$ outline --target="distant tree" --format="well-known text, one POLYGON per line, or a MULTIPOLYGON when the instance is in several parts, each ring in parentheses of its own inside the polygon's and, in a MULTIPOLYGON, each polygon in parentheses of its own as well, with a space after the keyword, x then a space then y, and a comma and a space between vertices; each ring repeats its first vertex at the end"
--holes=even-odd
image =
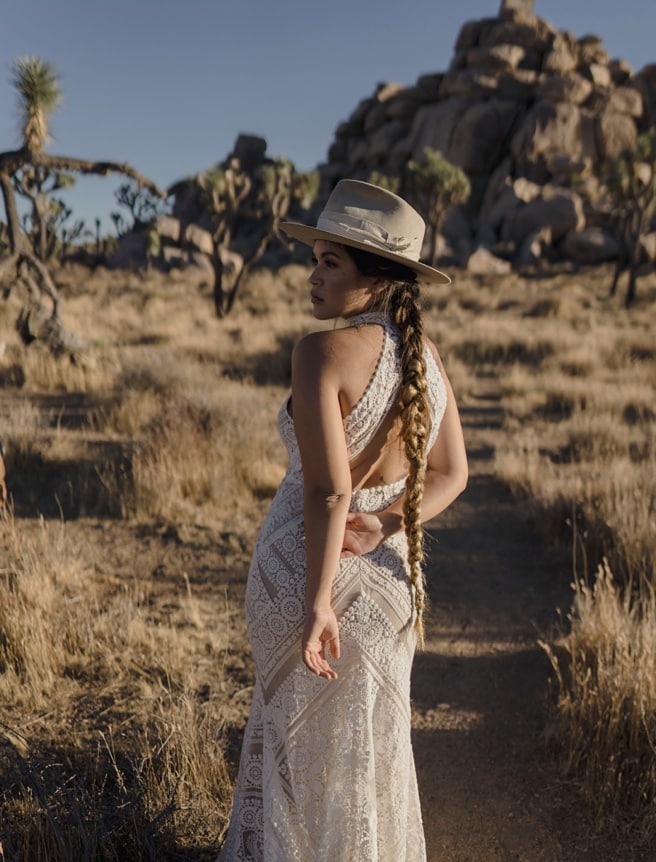
POLYGON ((320 186, 320 175, 318 170, 304 172, 295 172, 293 176, 293 181, 292 200, 305 210, 309 210, 312 206, 317 198, 320 186))
MULTIPOLYGON (((62 262, 66 260, 71 246, 81 239, 93 236, 93 234, 87 229, 84 220, 76 220, 70 225, 63 224, 58 232, 59 238, 59 246, 60 258, 62 262)), ((64 211, 65 216, 64 221, 68 220, 73 213, 69 208, 64 211)))
MULTIPOLYGON (((61 94, 54 66, 39 58, 23 57, 17 59, 13 65, 11 81, 17 93, 21 123, 20 128, 22 143, 18 149, 0 153, 0 185, 6 214, 8 253, 0 262, 0 283, 13 273, 13 282, 27 289, 28 301, 20 315, 21 325, 19 330, 26 341, 31 340, 30 319, 32 312, 40 309, 42 295, 48 296, 53 306, 48 328, 50 343, 56 349, 56 339, 53 333, 63 334, 59 313, 59 299, 56 287, 45 262, 36 254, 28 237, 21 228, 16 201, 16 184, 21 185, 22 178, 31 174, 63 175, 68 172, 103 175, 114 172, 129 176, 138 184, 163 198, 167 197, 154 183, 134 170, 129 164, 104 161, 93 161, 46 153, 45 147, 49 140, 49 123, 51 115, 61 102, 61 94)), ((11 290, 11 283, 5 294, 11 290)))
POLYGON ((601 181, 610 198, 612 209, 612 226, 621 248, 610 289, 610 296, 615 295, 621 275, 628 270, 628 282, 625 295, 625 306, 630 306, 636 298, 636 284, 638 275, 640 240, 650 229, 652 219, 656 210, 656 127, 639 137, 633 149, 623 151, 618 157, 606 164, 602 172, 601 181))
POLYGON ((217 316, 224 317, 231 311, 245 275, 263 254, 273 236, 288 244, 279 231, 279 223, 287 215, 292 198, 294 174, 293 165, 288 159, 280 158, 263 163, 251 174, 244 170, 237 158, 231 157, 224 167, 217 167, 197 176, 196 183, 202 192, 212 225, 214 284, 214 300, 217 316), (230 247, 238 231, 240 264, 227 287, 224 275, 224 262, 233 252, 230 247))
POLYGON ((404 177, 404 184, 407 196, 410 201, 424 217, 429 227, 431 244, 430 260, 432 265, 437 264, 439 238, 447 211, 453 205, 465 202, 469 197, 471 190, 470 182, 464 171, 447 160, 439 151, 426 147, 422 159, 408 162, 404 177))
POLYGON ((132 224, 127 226, 126 230, 138 230, 147 226, 155 218, 162 214, 164 210, 164 204, 161 198, 153 194, 152 190, 132 181, 129 181, 121 185, 114 193, 118 205, 128 210, 132 219, 132 224))
POLYGON ((26 232, 31 241, 34 254, 44 263, 54 255, 61 240, 60 232, 73 213, 62 199, 54 196, 56 192, 71 188, 75 182, 75 178, 72 174, 62 171, 50 171, 42 166, 27 165, 13 175, 14 187, 18 195, 30 201, 30 211, 25 222, 26 232))
POLYGON ((393 176, 377 171, 373 171, 368 178, 368 182, 395 194, 399 194, 401 186, 401 178, 397 176, 393 176))
POLYGON ((122 237, 127 233, 129 229, 127 224, 121 212, 117 211, 113 211, 110 213, 110 217, 114 225, 117 237, 122 237))

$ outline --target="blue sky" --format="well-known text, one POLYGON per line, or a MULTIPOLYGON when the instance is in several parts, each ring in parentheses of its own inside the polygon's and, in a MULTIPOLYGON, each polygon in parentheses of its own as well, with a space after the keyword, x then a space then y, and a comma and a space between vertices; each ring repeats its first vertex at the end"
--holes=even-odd
MULTIPOLYGON (((332 0, 322 4, 305 0, 28 0, 3 0, 0 33, 0 149, 11 149, 19 143, 15 96, 9 81, 12 60, 21 55, 37 55, 52 62, 58 71, 65 100, 53 119, 52 152, 82 157, 126 161, 163 186, 224 160, 240 131, 266 137, 269 156, 286 155, 303 171, 325 160, 336 127, 383 80, 412 85, 421 74, 447 70, 462 23, 496 15, 500 0, 463 0, 447 3, 436 0, 332 0)), ((628 60, 636 71, 656 60, 656 2, 652 0, 536 0, 534 12, 560 29, 570 30, 578 37, 590 33, 600 36, 611 56, 628 60)), ((77 216, 91 224, 98 215, 106 232, 112 228, 108 213, 117 208, 114 196, 120 177, 80 178, 68 198, 77 216)))

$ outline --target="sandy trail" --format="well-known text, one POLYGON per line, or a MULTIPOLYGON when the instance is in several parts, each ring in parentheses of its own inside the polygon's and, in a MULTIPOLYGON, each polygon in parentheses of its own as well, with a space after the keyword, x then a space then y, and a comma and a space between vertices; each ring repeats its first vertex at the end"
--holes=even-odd
POLYGON ((431 604, 427 617, 426 651, 417 655, 413 673, 413 710, 414 744, 430 862, 625 862, 638 857, 592 833, 584 808, 574 793, 562 785, 542 743, 549 664, 537 640, 556 622, 559 608, 566 614, 571 604, 570 563, 565 552, 546 548, 525 510, 493 476, 493 440, 499 433, 502 414, 492 388, 481 389, 477 403, 461 410, 470 459, 471 479, 466 493, 431 526, 429 581, 431 604))

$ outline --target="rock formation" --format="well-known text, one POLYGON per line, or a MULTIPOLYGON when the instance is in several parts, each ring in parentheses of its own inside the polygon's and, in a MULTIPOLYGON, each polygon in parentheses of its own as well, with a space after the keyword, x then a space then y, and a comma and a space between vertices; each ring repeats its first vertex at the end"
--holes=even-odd
MULTIPOLYGON (((477 273, 504 273, 514 266, 564 259, 592 264, 615 259, 620 251, 609 227, 609 213, 600 194, 598 178, 602 163, 634 144, 638 135, 656 124, 656 63, 635 74, 628 62, 610 58, 599 37, 560 31, 534 13, 534 0, 502 0, 497 16, 464 23, 459 34, 448 70, 421 75, 413 86, 381 83, 372 96, 359 101, 348 120, 337 126, 326 163, 318 166, 322 186, 313 210, 290 210, 289 217, 312 222, 336 182, 345 177, 368 179, 374 171, 400 177, 409 159, 421 159, 426 146, 437 150, 467 173, 473 191, 467 204, 450 209, 443 226, 445 256, 477 273)), ((168 188, 174 202, 171 216, 158 219, 157 226, 162 250, 157 265, 166 269, 193 265, 209 273, 212 253, 211 220, 198 183, 185 178, 168 188)), ((249 173, 270 162, 264 137, 240 134, 223 167, 235 159, 249 173)), ((257 228, 257 219, 245 212, 233 232, 230 249, 221 252, 226 273, 239 272, 244 252, 257 228)), ((109 266, 145 266, 148 240, 146 230, 125 235, 109 266)), ((288 246, 274 243, 262 261, 274 267, 291 259, 288 246)), ((656 261, 656 231, 643 238, 640 251, 643 261, 656 261)), ((299 248, 291 254, 306 261, 306 251, 299 248)))
POLYGON ((358 104, 347 121, 337 127, 326 164, 320 165, 324 197, 341 177, 367 179, 374 170, 398 176, 409 159, 420 159, 426 146, 433 148, 467 172, 473 188, 469 203, 446 221, 445 238, 464 263, 476 248, 500 249, 516 262, 534 249, 550 247, 552 251, 589 263, 611 258, 618 250, 607 231, 608 215, 597 203, 597 175, 603 160, 617 156, 623 148, 633 145, 638 135, 656 122, 656 65, 648 66, 636 75, 626 61, 610 59, 599 37, 588 35, 578 38, 533 15, 533 0, 503 0, 497 17, 467 22, 461 29, 450 66, 446 72, 422 75, 412 87, 384 83, 358 104))

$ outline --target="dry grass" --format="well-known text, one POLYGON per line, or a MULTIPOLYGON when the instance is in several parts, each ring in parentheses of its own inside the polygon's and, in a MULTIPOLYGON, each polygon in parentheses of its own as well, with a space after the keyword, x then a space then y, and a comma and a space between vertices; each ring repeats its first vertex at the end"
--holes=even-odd
MULTIPOLYGON (((289 382, 290 349, 300 334, 316 326, 303 301, 306 272, 295 265, 275 275, 255 271, 229 319, 218 321, 202 276, 109 273, 72 268, 59 274, 66 325, 89 343, 76 357, 58 359, 20 344, 12 328, 16 297, 0 306, 0 411, 14 512, 0 526, 0 700, 7 705, 0 727, 0 839, 7 860, 213 858, 226 825, 231 789, 224 758, 234 761, 233 738, 242 727, 251 677, 238 603, 254 529, 286 466, 286 457, 271 422, 289 382)), ((655 497, 656 275, 644 280, 645 301, 628 313, 601 295, 611 273, 599 270, 579 276, 454 281, 427 294, 426 329, 438 344, 463 407, 483 392, 500 397, 505 419, 501 432, 491 432, 499 475, 530 504, 547 538, 574 542, 575 589, 571 617, 548 645, 556 676, 553 727, 567 770, 578 780, 605 823, 631 824, 654 836, 656 607, 654 603, 655 497)))
POLYGON ((558 349, 535 369, 526 366, 516 367, 502 383, 508 435, 496 453, 499 474, 519 492, 527 495, 553 532, 564 511, 576 520, 591 570, 606 556, 622 581, 639 578, 654 580, 656 495, 656 447, 653 440, 656 429, 656 351, 649 349, 642 329, 654 321, 649 308, 645 309, 630 332, 617 331, 627 319, 614 325, 603 318, 589 322, 585 330, 578 330, 559 320, 559 334, 551 336, 558 349))
POLYGON ((0 725, 0 773, 2 780, 0 831, 6 859, 71 860, 143 858, 160 859, 185 850, 216 849, 231 803, 231 783, 225 761, 225 709, 220 694, 230 626, 211 629, 187 582, 174 625, 152 616, 147 582, 93 576, 91 560, 71 546, 66 524, 41 520, 35 533, 26 536, 9 517, 5 521, 6 566, 2 570, 0 617, 0 701, 12 706, 0 725), (36 730, 45 720, 53 725, 30 738, 29 726, 36 730), (84 702, 88 701, 93 717, 85 717, 84 702))
POLYGON ((252 511, 254 499, 271 497, 283 475, 278 444, 269 429, 265 414, 270 417, 273 411, 271 399, 260 397, 246 385, 228 383, 221 394, 220 402, 213 406, 184 399, 166 401, 141 432, 130 463, 130 483, 120 489, 123 512, 138 518, 152 517, 173 521, 195 517, 227 518, 231 513, 252 511), (249 429, 249 448, 240 446, 245 429, 249 429))
POLYGON ((653 587, 643 584, 638 592, 622 588, 614 581, 609 565, 602 563, 592 585, 583 580, 576 580, 574 603, 567 632, 553 644, 544 644, 554 669, 558 692, 557 710, 549 732, 564 756, 566 773, 577 778, 600 826, 610 824, 640 832, 649 842, 656 832, 656 598, 653 587))

